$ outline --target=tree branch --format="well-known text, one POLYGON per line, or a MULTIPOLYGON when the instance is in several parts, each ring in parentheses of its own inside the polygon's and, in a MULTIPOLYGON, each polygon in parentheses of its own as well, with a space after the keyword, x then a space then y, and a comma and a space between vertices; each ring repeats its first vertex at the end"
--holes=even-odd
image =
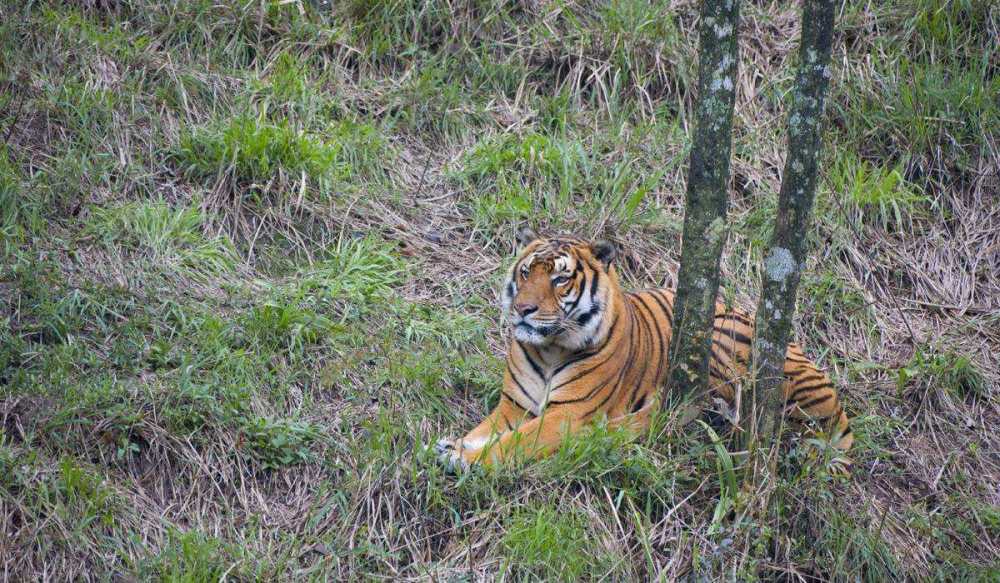
POLYGON ((817 167, 822 144, 822 119, 825 96, 831 74, 829 65, 834 24, 834 5, 832 0, 804 0, 799 61, 788 122, 788 149, 780 191, 777 217, 763 267, 761 300, 757 310, 752 355, 754 370, 752 395, 742 400, 741 418, 747 444, 756 443, 763 448, 768 447, 778 435, 783 408, 781 386, 784 381, 784 366, 795 307, 797 289, 805 262, 805 241, 817 185, 817 167))
POLYGON ((671 365, 662 402, 666 405, 669 395, 685 396, 708 389, 708 366, 712 327, 719 282, 719 261, 729 228, 726 222, 727 188, 730 170, 731 136, 738 54, 739 0, 705 0, 702 5, 699 29, 699 76, 694 135, 687 184, 681 258, 669 356, 671 365))

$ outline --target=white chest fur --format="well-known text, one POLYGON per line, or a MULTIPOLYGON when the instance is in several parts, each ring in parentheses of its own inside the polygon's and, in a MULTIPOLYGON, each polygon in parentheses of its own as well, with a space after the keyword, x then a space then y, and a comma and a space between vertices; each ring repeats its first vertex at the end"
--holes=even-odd
POLYGON ((518 404, 536 415, 541 415, 551 396, 553 388, 556 384, 552 374, 565 357, 561 350, 557 353, 556 349, 527 347, 515 342, 512 349, 518 351, 520 358, 516 359, 511 371, 515 378, 515 384, 518 404))

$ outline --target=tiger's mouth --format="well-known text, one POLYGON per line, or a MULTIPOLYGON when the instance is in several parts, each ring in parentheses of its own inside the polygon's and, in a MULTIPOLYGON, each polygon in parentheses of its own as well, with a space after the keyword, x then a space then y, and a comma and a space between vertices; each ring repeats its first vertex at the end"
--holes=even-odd
POLYGON ((546 337, 557 335, 561 333, 566 329, 560 323, 554 323, 538 325, 534 325, 522 319, 521 321, 515 324, 515 329, 524 332, 538 334, 539 336, 546 337))

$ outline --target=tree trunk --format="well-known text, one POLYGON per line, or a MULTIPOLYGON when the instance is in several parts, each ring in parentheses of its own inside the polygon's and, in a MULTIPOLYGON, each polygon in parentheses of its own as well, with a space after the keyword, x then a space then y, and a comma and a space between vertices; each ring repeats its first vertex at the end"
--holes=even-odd
POLYGON ((829 68, 835 8, 832 0, 804 0, 799 61, 788 122, 788 149, 780 192, 775 226, 764 261, 761 298, 757 310, 752 356, 754 372, 752 397, 742 399, 741 416, 746 444, 756 443, 766 449, 777 435, 782 417, 783 404, 780 387, 784 380, 783 371, 795 307, 796 293, 805 259, 805 240, 817 183, 817 165, 822 143, 822 118, 825 95, 831 73, 829 68))
POLYGON ((708 360, 719 279, 719 261, 728 230, 726 221, 727 189, 730 167, 731 135, 738 54, 739 0, 705 0, 702 5, 699 29, 699 76, 694 135, 687 184, 680 270, 675 301, 669 357, 671 366, 665 389, 663 404, 672 395, 683 397, 697 390, 702 393, 708 386, 708 360))

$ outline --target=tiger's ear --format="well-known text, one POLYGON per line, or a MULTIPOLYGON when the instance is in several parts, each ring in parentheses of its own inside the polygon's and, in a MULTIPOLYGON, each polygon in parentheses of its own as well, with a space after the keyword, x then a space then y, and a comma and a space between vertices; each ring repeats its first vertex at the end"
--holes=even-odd
POLYGON ((617 249, 615 245, 609 241, 603 240, 598 240, 591 245, 591 251, 593 256, 600 261, 601 261, 605 268, 608 268, 617 256, 617 249))
POLYGON ((536 232, 528 226, 524 226, 518 230, 516 238, 518 250, 521 250, 532 242, 539 238, 536 232))

